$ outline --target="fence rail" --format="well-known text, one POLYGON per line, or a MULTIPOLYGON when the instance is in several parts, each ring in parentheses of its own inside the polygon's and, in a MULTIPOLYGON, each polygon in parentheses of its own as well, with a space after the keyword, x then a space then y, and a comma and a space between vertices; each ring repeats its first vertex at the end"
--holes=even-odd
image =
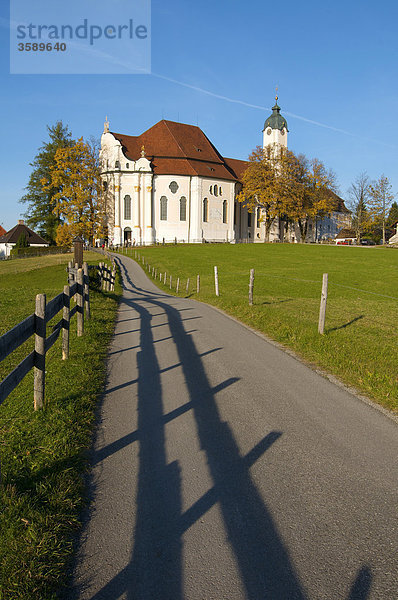
POLYGON ((27 341, 31 336, 35 335, 35 350, 26 356, 0 383, 0 405, 33 367, 35 370, 34 397, 34 406, 35 410, 44 406, 45 388, 45 359, 47 351, 53 346, 62 332, 63 341, 62 346, 62 360, 68 359, 69 353, 69 342, 70 320, 77 313, 77 335, 82 336, 84 332, 84 308, 86 308, 86 316, 90 318, 88 265, 84 262, 83 269, 67 267, 69 284, 65 286, 63 291, 46 303, 46 294, 37 294, 36 299, 36 311, 0 337, 0 362, 27 341), (46 325, 62 310, 62 317, 53 327, 52 333, 47 337, 46 325), (70 299, 70 297, 76 296, 77 305, 70 309, 70 299), (71 278, 77 280, 71 282, 71 278))

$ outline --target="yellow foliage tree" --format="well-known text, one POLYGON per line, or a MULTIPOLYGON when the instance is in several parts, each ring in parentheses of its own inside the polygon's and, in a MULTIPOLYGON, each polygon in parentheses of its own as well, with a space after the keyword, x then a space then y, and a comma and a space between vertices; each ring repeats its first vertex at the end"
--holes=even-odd
POLYGON ((91 145, 80 138, 73 146, 65 148, 59 148, 55 155, 55 163, 50 172, 50 181, 43 180, 43 189, 58 188, 59 192, 54 197, 55 204, 54 211, 63 222, 57 231, 57 244, 65 243, 78 235, 91 242, 98 236, 103 235, 106 224, 106 206, 102 192, 102 185, 98 157, 95 146, 91 145))
POLYGON ((266 148, 258 147, 250 154, 248 166, 242 177, 243 188, 238 196, 238 200, 244 203, 252 213, 256 207, 263 207, 263 221, 265 225, 265 241, 268 241, 271 227, 277 217, 286 222, 297 222, 300 232, 300 241, 305 242, 310 221, 322 217, 336 209, 336 201, 334 196, 331 192, 335 186, 334 175, 327 171, 322 162, 316 159, 310 161, 303 155, 296 156, 293 152, 283 147, 275 146, 267 146, 266 148))

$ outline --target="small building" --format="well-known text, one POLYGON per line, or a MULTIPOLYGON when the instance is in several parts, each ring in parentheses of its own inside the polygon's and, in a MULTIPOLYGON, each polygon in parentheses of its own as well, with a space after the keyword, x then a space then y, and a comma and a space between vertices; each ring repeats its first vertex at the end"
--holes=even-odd
POLYGON ((48 247, 49 243, 27 226, 25 225, 23 220, 19 220, 17 225, 0 237, 0 257, 6 257, 10 256, 11 251, 17 242, 21 235, 25 235, 25 236, 30 247, 48 247))
POLYGON ((397 220, 394 224, 393 222, 392 228, 395 228, 395 232, 392 237, 389 238, 388 243, 392 245, 398 245, 398 222, 397 220))
POLYGON ((336 245, 355 245, 357 242, 357 238, 356 233, 353 229, 343 228, 337 235, 335 238, 336 245))

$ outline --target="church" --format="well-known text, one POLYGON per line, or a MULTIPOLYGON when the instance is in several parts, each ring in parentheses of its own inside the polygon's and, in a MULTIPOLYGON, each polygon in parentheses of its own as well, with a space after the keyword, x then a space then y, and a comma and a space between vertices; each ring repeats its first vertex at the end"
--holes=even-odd
MULTIPOLYGON (((166 120, 162 120, 138 136, 110 132, 107 118, 101 140, 100 160, 104 192, 111 208, 109 216, 109 243, 113 245, 146 245, 175 242, 184 243, 219 242, 239 243, 265 242, 265 226, 261 218, 261 207, 252 212, 235 199, 242 188, 241 177, 247 165, 246 161, 223 157, 199 127, 166 120)), ((316 224, 310 224, 307 240, 312 241, 335 237, 341 228, 350 226, 351 217, 341 198, 337 198, 337 211, 316 224)), ((287 120, 282 116, 277 97, 271 113, 265 122, 263 130, 263 146, 276 145, 287 147, 288 129, 287 120)), ((270 233, 270 241, 285 241, 296 242, 300 240, 298 228, 291 226, 286 234, 282 223, 276 219, 270 233)))

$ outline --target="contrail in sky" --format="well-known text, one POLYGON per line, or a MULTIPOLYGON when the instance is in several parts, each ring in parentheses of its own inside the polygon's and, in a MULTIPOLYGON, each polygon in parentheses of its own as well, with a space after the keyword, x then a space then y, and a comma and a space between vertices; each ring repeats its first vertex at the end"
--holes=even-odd
MULTIPOLYGON (((212 92, 203 88, 186 83, 166 76, 151 72, 151 76, 171 82, 176 84, 225 101, 264 111, 268 111, 272 110, 271 108, 250 103, 212 92)), ((360 139, 364 141, 377 143, 388 147, 396 149, 397 146, 380 141, 360 136, 349 131, 331 126, 284 110, 284 114, 293 118, 330 130, 355 138, 360 139)))

